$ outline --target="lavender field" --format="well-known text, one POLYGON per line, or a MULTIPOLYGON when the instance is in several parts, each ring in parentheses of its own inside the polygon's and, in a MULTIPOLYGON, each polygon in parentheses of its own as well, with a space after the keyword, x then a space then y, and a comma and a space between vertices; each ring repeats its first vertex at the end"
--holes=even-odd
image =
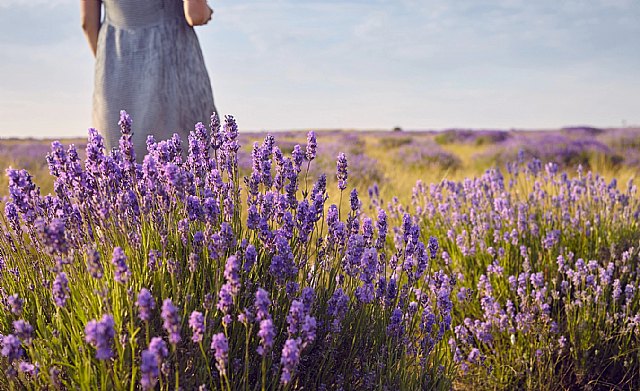
POLYGON ((0 140, 1 187, 0 286, 0 389, 231 390, 414 390, 432 389, 640 390, 640 200, 634 178, 640 171, 640 129, 569 128, 553 131, 348 132, 344 131, 244 133, 231 116, 197 125, 189 140, 148 140, 148 151, 131 150, 131 118, 123 112, 120 121, 122 136, 119 149, 105 152, 100 134, 90 129, 87 140, 38 141, 0 140))

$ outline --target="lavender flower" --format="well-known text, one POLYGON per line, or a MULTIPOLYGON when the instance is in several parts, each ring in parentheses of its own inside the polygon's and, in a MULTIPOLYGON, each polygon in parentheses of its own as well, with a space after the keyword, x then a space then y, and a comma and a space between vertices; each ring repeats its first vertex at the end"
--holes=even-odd
POLYGON ((348 165, 347 163, 347 159, 344 153, 339 153, 337 161, 337 170, 338 188, 342 191, 346 189, 347 185, 348 172, 347 169, 348 165))
POLYGON ((111 348, 115 334, 114 326, 115 326, 113 317, 110 315, 104 314, 100 321, 95 320, 95 319, 88 322, 85 328, 85 340, 94 347, 96 348, 96 358, 99 360, 105 360, 109 359, 113 356, 113 352, 111 348))
POLYGON ((113 252, 112 263, 116 268, 114 275, 114 279, 118 282, 123 284, 126 283, 131 275, 131 273, 126 263, 126 255, 121 247, 115 247, 113 252))
POLYGON ((213 335, 211 345, 211 349, 214 350, 214 353, 216 361, 216 366, 218 370, 221 374, 226 374, 226 367, 228 363, 229 344, 227 339, 223 333, 218 333, 213 335))
POLYGON ((218 310, 220 310, 224 314, 229 314, 233 305, 234 293, 233 287, 228 283, 224 283, 221 288, 218 295, 218 302, 216 306, 218 310))
POLYGON ((139 318, 143 321, 149 321, 151 318, 151 313, 155 307, 155 300, 151 294, 146 288, 142 288, 140 292, 137 297, 136 305, 139 311, 139 318))
POLYGON ((262 320, 270 318, 269 309, 271 302, 269 298, 269 293, 265 290, 259 287, 255 295, 255 302, 254 306, 256 311, 256 317, 258 320, 262 320))
POLYGON ((264 356, 270 351, 273 346, 275 335, 275 329, 271 318, 267 318, 260 321, 258 335, 260 339, 260 343, 257 349, 258 355, 264 356))
POLYGON ((306 151, 305 155, 307 160, 311 161, 316 157, 317 143, 316 136, 314 131, 310 131, 307 135, 307 140, 306 151))
POLYGON ((141 376, 140 385, 143 390, 151 390, 155 388, 158 378, 159 374, 159 370, 158 361, 156 357, 152 351, 148 350, 144 350, 141 354, 141 361, 140 366, 141 376))
POLYGON ((163 301, 162 311, 161 315, 163 320, 163 326, 169 335, 169 341, 172 345, 176 345, 180 342, 181 338, 180 333, 180 317, 177 308, 173 304, 171 299, 168 298, 163 301))
POLYGON ((430 255, 430 257, 432 260, 436 258, 439 246, 437 238, 431 236, 429 240, 428 247, 430 255))
POLYGON ((131 118, 127 112, 121 109, 120 114, 120 120, 117 124, 120 126, 122 135, 119 141, 119 148, 124 157, 123 162, 123 168, 125 172, 132 172, 135 167, 136 159, 132 141, 132 122, 131 118))
POLYGON ((169 351, 165 341, 160 337, 153 337, 150 342, 148 350, 155 356, 159 366, 162 364, 163 360, 167 358, 169 354, 169 351))
POLYGON ((21 361, 18 365, 19 371, 20 372, 26 375, 31 376, 36 376, 39 372, 39 367, 36 363, 35 365, 31 363, 25 361, 21 361))
POLYGON ((249 244, 246 249, 245 251, 243 269, 244 267, 245 272, 249 272, 257 260, 257 252, 255 246, 251 244, 249 244))
POLYGON ((404 329, 402 325, 402 317, 403 315, 401 309, 395 308, 392 313, 389 324, 387 327, 387 335, 399 337, 404 333, 404 329))
POLYGON ((301 145, 295 145, 293 150, 292 152, 292 156, 296 173, 299 173, 301 170, 301 166, 303 162, 305 155, 300 146, 301 145))
POLYGON ((20 339, 14 335, 10 334, 2 337, 1 341, 2 345, 2 349, 0 352, 3 356, 7 358, 10 363, 22 357, 25 351, 22 349, 20 339))
POLYGON ((35 222, 36 229, 40 236, 47 251, 50 255, 61 254, 66 254, 69 248, 65 234, 65 225, 64 221, 58 218, 54 218, 48 225, 43 219, 39 218, 35 222))
POLYGON ((304 306, 302 302, 298 300, 293 300, 290 309, 289 313, 287 317, 287 322, 288 326, 287 330, 290 336, 297 334, 301 327, 305 315, 304 306))
POLYGON ((316 328, 317 326, 315 317, 306 314, 301 330, 302 338, 303 342, 302 347, 304 348, 309 345, 315 340, 316 336, 316 328))
POLYGON ((19 316, 22 314, 23 306, 23 300, 17 295, 19 294, 14 294, 7 297, 7 304, 9 305, 10 309, 11 312, 15 315, 19 316))
POLYGON ((347 313, 349 305, 349 298, 344 292, 341 288, 337 288, 334 292, 332 296, 329 300, 327 304, 327 310, 328 314, 331 318, 331 328, 332 332, 337 333, 341 332, 341 324, 347 313))
POLYGON ((15 334, 25 345, 30 346, 32 341, 33 327, 29 323, 25 321, 20 319, 13 322, 14 332, 15 334))
POLYGON ((231 292, 234 297, 236 296, 240 288, 240 281, 239 274, 240 262, 238 258, 234 254, 227 259, 225 266, 224 276, 231 289, 231 292))
POLYGON ((64 307, 69 297, 68 279, 65 272, 60 272, 57 276, 53 283, 53 287, 52 288, 55 305, 58 307, 64 307))
POLYGON ((193 331, 192 340, 194 343, 198 343, 202 342, 203 337, 205 330, 205 323, 204 325, 205 320, 203 314, 197 311, 193 311, 190 316, 189 321, 189 325, 193 331))
POLYGON ((289 338, 285 342, 282 352, 281 361, 282 368, 282 372, 280 382, 286 385, 292 380, 293 375, 298 364, 300 359, 300 347, 301 341, 299 338, 295 339, 289 338))
POLYGON ((87 252, 87 270, 93 278, 97 279, 101 279, 104 272, 99 253, 96 248, 89 248, 87 252))
POLYGON ((376 248, 379 250, 383 248, 385 244, 387 232, 387 217, 386 213, 384 209, 379 209, 377 223, 376 223, 378 231, 378 237, 376 243, 376 248))
POLYGON ((350 206, 352 211, 356 213, 359 208, 360 202, 358 197, 358 193, 356 188, 353 188, 350 194, 350 206))

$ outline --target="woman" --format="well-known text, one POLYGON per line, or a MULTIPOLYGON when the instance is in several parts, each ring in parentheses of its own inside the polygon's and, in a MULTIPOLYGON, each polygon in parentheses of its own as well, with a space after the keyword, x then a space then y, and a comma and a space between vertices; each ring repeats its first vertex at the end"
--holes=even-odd
POLYGON ((147 135, 152 134, 158 140, 170 138, 173 133, 178 133, 185 144, 189 133, 196 122, 205 122, 215 109, 210 81, 193 26, 207 24, 213 12, 204 0, 81 0, 81 16, 83 29, 96 59, 93 104, 93 126, 99 130, 104 137, 107 150, 118 146, 120 131, 118 124, 120 110, 126 110, 132 117, 133 142, 139 161, 146 152, 147 135), (104 2, 105 18, 101 21, 101 7, 104 2))

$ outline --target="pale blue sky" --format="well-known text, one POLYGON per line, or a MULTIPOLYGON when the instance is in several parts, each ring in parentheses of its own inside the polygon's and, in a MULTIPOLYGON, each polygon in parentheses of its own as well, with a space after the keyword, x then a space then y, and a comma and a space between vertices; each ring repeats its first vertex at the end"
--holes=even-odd
MULTIPOLYGON (((640 0, 333 0, 317 1, 303 0, 209 0, 216 13, 210 25, 197 28, 220 112, 235 115, 242 130, 257 130, 342 128, 379 129, 401 126, 408 129, 477 128, 551 128, 569 125, 619 126, 624 119, 630 124, 640 124, 640 0)), ((86 134, 91 118, 93 61, 79 24, 79 0, 0 0, 0 136, 62 137, 86 134)))

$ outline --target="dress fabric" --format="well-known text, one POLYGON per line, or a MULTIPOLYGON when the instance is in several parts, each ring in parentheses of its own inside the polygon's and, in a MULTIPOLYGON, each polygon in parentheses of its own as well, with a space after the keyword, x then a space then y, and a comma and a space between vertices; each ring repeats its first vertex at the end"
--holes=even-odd
POLYGON ((208 123, 210 115, 215 111, 211 83, 204 62, 198 39, 193 29, 185 20, 182 0, 103 0, 106 15, 99 32, 95 68, 93 104, 93 125, 103 136, 106 149, 117 148, 121 133, 118 124, 121 110, 126 110, 132 118, 133 143, 139 161, 146 153, 147 135, 151 134, 158 141, 170 138, 174 133, 178 133, 185 148, 188 144, 187 137, 197 122, 208 123))

